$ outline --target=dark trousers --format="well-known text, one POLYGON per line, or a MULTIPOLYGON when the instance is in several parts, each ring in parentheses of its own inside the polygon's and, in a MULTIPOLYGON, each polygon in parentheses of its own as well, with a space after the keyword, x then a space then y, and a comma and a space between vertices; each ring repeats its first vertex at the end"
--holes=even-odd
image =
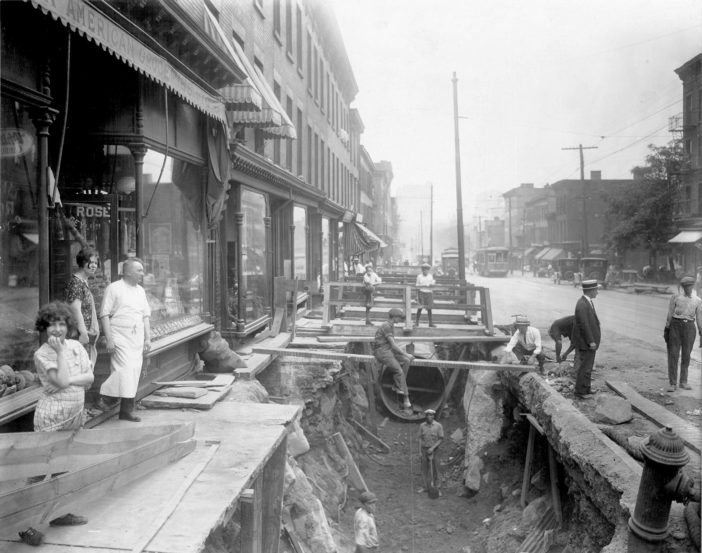
POLYGON ((396 355, 393 351, 385 349, 374 351, 375 358, 389 370, 392 374, 395 387, 403 393, 407 398, 408 392, 406 381, 406 375, 409 369, 409 362, 407 358, 398 354, 396 355))
POLYGON ((588 350, 576 349, 575 354, 574 367, 576 374, 576 380, 574 394, 583 395, 591 393, 591 375, 594 364, 596 354, 596 350, 586 349, 588 350))
MULTIPOLYGON (((519 342, 518 342, 513 349, 512 352, 517 358, 520 362, 526 364, 529 359, 533 354, 534 350, 530 350, 525 347, 519 342)), ((545 359, 543 352, 535 356, 538 362, 539 367, 543 368, 543 366, 545 359)))
POLYGON ((431 472, 430 469, 429 455, 427 452, 429 448, 422 447, 421 465, 421 469, 424 480, 424 486, 427 490, 431 485, 433 481, 435 487, 438 487, 439 478, 438 473, 438 460, 434 454, 433 457, 433 461, 431 464, 431 472))
POLYGON ((690 356, 695 340, 695 322, 672 318, 670 326, 670 331, 667 344, 668 364, 668 373, 670 385, 677 386, 678 361, 681 355, 680 370, 680 384, 687 384, 688 370, 690 362, 690 356))

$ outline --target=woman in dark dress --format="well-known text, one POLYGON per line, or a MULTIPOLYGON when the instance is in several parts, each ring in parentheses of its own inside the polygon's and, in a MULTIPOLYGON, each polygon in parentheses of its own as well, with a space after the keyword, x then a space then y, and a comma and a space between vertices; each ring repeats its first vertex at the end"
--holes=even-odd
POLYGON ((98 267, 98 254, 91 249, 85 248, 80 250, 76 256, 78 271, 73 274, 64 291, 64 300, 70 306, 78 331, 78 340, 86 349, 90 357, 91 365, 94 367, 97 356, 97 352, 94 345, 99 335, 99 327, 94 300, 88 284, 89 278, 93 277, 98 267))

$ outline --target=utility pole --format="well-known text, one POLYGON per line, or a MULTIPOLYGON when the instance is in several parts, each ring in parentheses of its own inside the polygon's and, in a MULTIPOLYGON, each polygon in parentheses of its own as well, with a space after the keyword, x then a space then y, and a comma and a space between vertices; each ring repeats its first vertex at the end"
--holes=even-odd
POLYGON ((420 210, 420 228, 419 237, 420 243, 419 252, 423 259, 424 254, 423 245, 423 211, 420 210))
POLYGON ((508 216, 509 226, 509 266, 510 274, 514 273, 513 272, 512 261, 513 254, 512 247, 513 249, 512 234, 512 198, 511 193, 508 197, 508 210, 509 218, 508 216))
POLYGON ((458 243, 458 258, 459 280, 464 281, 466 277, 465 270, 465 252, 464 237, 463 214, 462 199, 461 178, 460 149, 458 119, 457 82, 456 73, 454 71, 452 80, 453 86, 454 120, 455 148, 456 195, 457 197, 457 221, 458 243))
POLYGON ((430 243, 429 247, 430 253, 430 259, 429 263, 433 266, 434 262, 433 238, 433 183, 430 186, 431 197, 430 206, 430 243))
POLYGON ((570 147, 562 148, 562 150, 579 150, 580 166, 580 174, 582 198, 583 233, 582 238, 582 253, 581 257, 586 257, 589 251, 588 236, 587 209, 587 201, 586 188, 584 174, 584 160, 583 149, 597 149, 597 146, 592 146, 584 147, 580 143, 578 147, 570 147))

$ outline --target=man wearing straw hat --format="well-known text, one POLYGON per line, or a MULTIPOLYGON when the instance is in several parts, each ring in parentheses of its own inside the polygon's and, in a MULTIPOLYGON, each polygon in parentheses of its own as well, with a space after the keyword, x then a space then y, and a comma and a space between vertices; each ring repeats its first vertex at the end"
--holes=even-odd
POLYGON ((517 315, 515 325, 517 329, 509 342, 505 348, 505 358, 503 362, 509 364, 515 362, 522 364, 528 364, 533 360, 537 361, 541 371, 543 371, 545 357, 542 351, 542 347, 540 331, 536 328, 531 326, 528 317, 521 315, 517 315))
POLYGON ((585 280, 581 283, 583 294, 576 304, 571 342, 576 347, 574 366, 576 374, 576 380, 574 392, 575 397, 579 399, 586 399, 592 397, 591 384, 591 375, 594 364, 596 352, 599 346, 601 337, 600 323, 596 313, 593 301, 597 296, 599 286, 596 280, 585 280))
POLYGON ((679 387, 687 390, 691 389, 687 381, 690 356, 695 340, 695 326, 702 338, 702 300, 692 293, 695 285, 695 278, 691 276, 683 276, 679 281, 684 293, 677 293, 671 297, 664 332, 664 337, 667 346, 669 386, 667 392, 674 392, 678 383, 678 362, 681 352, 679 387))
POLYGON ((354 516, 354 538, 356 546, 355 553, 365 553, 371 551, 375 551, 379 548, 379 543, 374 515, 377 501, 377 497, 371 491, 365 491, 360 494, 361 506, 356 512, 354 516))

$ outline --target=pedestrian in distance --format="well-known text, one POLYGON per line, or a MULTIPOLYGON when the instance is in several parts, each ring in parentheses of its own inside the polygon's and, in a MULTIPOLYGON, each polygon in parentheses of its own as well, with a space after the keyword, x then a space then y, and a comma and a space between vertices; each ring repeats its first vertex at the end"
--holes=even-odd
POLYGON ((431 287, 435 285, 436 283, 430 271, 431 267, 427 262, 421 265, 421 273, 417 275, 416 282, 416 286, 418 290, 418 299, 419 306, 416 315, 416 326, 419 326, 421 314, 423 309, 427 310, 429 325, 429 327, 436 327, 432 320, 433 298, 433 292, 431 287))
POLYGON ((518 315, 515 321, 516 330, 505 348, 505 355, 503 361, 506 364, 512 364, 517 363, 525 365, 537 362, 541 371, 543 370, 545 359, 542 349, 542 345, 540 331, 536 328, 530 325, 530 321, 526 316, 518 315))
POLYGON ((571 315, 556 320, 552 324, 549 329, 548 333, 555 343, 556 361, 559 363, 566 360, 570 352, 575 349, 571 339, 572 331, 575 315, 571 315), (563 338, 568 338, 570 342, 569 346, 565 353, 561 356, 563 338))
POLYGON ((693 293, 695 278, 691 276, 683 276, 680 281, 683 292, 674 294, 670 300, 664 332, 664 338, 667 348, 669 386, 667 392, 674 392, 678 384, 678 360, 680 359, 679 387, 687 390, 692 389, 687 382, 691 351, 695 341, 695 325, 702 340, 702 300, 693 293))
POLYGON ((355 275, 359 276, 363 276, 365 272, 365 267, 360 261, 358 258, 354 258, 352 263, 354 270, 355 275))
POLYGON ((355 553, 365 553, 378 550, 379 543, 376 524, 374 515, 376 509, 377 499, 376 495, 369 491, 365 491, 360 494, 361 507, 356 510, 354 517, 354 531, 355 553))
POLYGON ((47 340, 35 353, 33 358, 37 375, 43 387, 43 393, 36 405, 33 422, 35 432, 46 432, 62 430, 76 430, 82 427, 84 420, 84 409, 85 389, 90 387, 94 379, 91 363, 86 350, 81 343, 68 337, 75 329, 75 324, 70 307, 65 302, 52 302, 42 307, 38 312, 35 327, 40 332, 46 332, 47 340))
POLYGON ((370 311, 374 304, 375 286, 381 283, 382 279, 374 272, 372 264, 368 263, 365 267, 365 274, 363 274, 363 280, 364 288, 363 288, 365 300, 365 325, 372 325, 370 318, 370 311))
POLYGON ((381 325, 376 332, 373 347, 373 352, 376 359, 392 373, 393 379, 392 390, 401 397, 404 411, 411 411, 412 407, 406 382, 406 375, 414 357, 398 346, 394 338, 394 325, 406 319, 402 309, 392 308, 388 314, 388 320, 381 325))
POLYGON ((576 347, 574 367, 576 374, 576 380, 574 392, 575 397, 579 399, 586 399, 592 397, 591 382, 591 376, 596 354, 601 338, 600 323, 596 313, 593 300, 597 297, 599 285, 596 280, 585 280, 581 283, 583 294, 576 303, 571 340, 572 345, 576 347))
POLYGON ((99 324, 94 299, 88 283, 90 278, 94 277, 99 264, 97 253, 89 248, 83 248, 77 253, 76 258, 78 269, 71 277, 64 291, 64 301, 69 305, 76 323, 78 334, 78 340, 86 349, 89 355, 92 367, 94 367, 97 357, 97 352, 95 344, 99 336, 99 324))
POLYGON ((106 288, 100 313, 107 349, 111 359, 111 373, 100 389, 101 396, 98 402, 98 409, 105 411, 110 409, 119 399, 120 403, 119 419, 138 422, 141 419, 133 414, 137 389, 143 362, 143 357, 150 349, 150 318, 151 312, 144 289, 140 285, 144 275, 144 269, 141 260, 137 258, 130 258, 124 261, 122 279, 112 283, 106 288))
POLYGON ((420 451, 421 469, 424 482, 424 486, 418 490, 418 493, 422 493, 433 487, 438 488, 439 477, 438 470, 438 464, 435 453, 441 444, 444 438, 444 433, 442 425, 435 418, 436 411, 432 409, 427 409, 424 411, 425 417, 425 421, 420 424, 418 438, 420 451))

